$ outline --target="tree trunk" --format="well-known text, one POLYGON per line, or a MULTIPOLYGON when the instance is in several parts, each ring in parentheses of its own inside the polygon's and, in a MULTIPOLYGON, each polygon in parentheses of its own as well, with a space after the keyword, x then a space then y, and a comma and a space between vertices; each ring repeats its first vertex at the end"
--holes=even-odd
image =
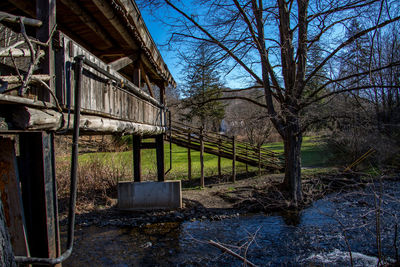
POLYGON ((301 202, 303 198, 302 194, 301 179, 301 153, 302 135, 299 130, 299 126, 298 123, 293 123, 286 128, 284 139, 285 167, 285 176, 283 184, 286 188, 290 194, 293 204, 297 206, 301 202))

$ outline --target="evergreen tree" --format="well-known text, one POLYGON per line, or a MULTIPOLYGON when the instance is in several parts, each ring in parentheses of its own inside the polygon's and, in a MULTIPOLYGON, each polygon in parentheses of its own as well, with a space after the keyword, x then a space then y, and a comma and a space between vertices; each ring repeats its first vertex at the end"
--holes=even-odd
POLYGON ((185 58, 186 63, 186 67, 184 71, 184 78, 185 82, 181 90, 182 93, 185 98, 182 103, 184 110, 183 119, 188 122, 198 124, 205 129, 217 131, 225 113, 225 105, 220 101, 210 101, 208 100, 222 97, 222 92, 223 84, 221 83, 219 74, 216 68, 215 62, 208 50, 206 44, 201 44, 190 58, 185 58))

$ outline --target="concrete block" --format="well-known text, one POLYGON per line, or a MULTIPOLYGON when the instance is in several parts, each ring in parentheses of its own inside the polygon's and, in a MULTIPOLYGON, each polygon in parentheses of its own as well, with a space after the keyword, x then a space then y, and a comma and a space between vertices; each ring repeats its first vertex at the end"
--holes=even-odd
POLYGON ((151 209, 168 209, 181 208, 182 206, 181 181, 150 182, 136 182, 131 181, 127 182, 118 182, 118 208, 124 210, 151 209))

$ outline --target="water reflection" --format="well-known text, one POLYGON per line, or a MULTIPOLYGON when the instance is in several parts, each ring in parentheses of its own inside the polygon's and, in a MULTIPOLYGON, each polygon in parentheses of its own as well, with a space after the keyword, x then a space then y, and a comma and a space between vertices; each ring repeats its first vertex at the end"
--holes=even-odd
MULTIPOLYGON (((242 262, 223 253, 218 249, 207 244, 207 240, 214 240, 232 248, 239 248, 256 233, 254 240, 247 251, 247 259, 260 266, 279 265, 320 265, 331 264, 340 266, 350 264, 347 242, 350 245, 355 266, 366 266, 377 262, 376 230, 374 206, 375 200, 373 188, 367 188, 362 192, 351 192, 331 195, 314 203, 314 205, 300 212, 282 214, 268 217, 264 214, 256 214, 218 221, 205 220, 192 222, 153 224, 140 228, 97 227, 93 226, 79 229, 76 236, 76 246, 71 258, 63 266, 242 266, 242 262)), ((383 191, 382 206, 380 231, 383 255, 394 257, 394 225, 398 223, 396 215, 400 210, 400 189, 397 182, 386 182, 383 191)), ((243 253, 246 247, 242 247, 239 252, 243 253)), ((400 245, 397 239, 397 248, 400 245)))

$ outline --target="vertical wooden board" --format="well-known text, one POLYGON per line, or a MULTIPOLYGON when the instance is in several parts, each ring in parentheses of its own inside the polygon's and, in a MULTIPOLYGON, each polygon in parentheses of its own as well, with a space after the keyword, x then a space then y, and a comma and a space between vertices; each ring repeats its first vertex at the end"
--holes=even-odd
POLYGON ((110 114, 114 114, 113 97, 114 99, 114 86, 112 85, 109 86, 108 95, 109 95, 108 99, 108 103, 110 111, 110 114))
POLYGON ((119 118, 122 118, 123 116, 123 107, 124 109, 123 103, 124 93, 121 89, 120 91, 119 98, 120 113, 119 118))
POLYGON ((139 104, 138 107, 138 121, 139 123, 143 123, 143 101, 139 100, 138 103, 139 104))
POLYGON ((55 175, 54 142, 53 135, 44 132, 38 133, 21 133, 19 140, 20 155, 18 159, 18 165, 24 206, 24 210, 26 221, 28 238, 29 244, 35 244, 30 249, 31 256, 38 257, 57 257, 59 254, 59 246, 57 202, 56 194, 55 175))
POLYGON ((142 102, 142 108, 141 112, 142 112, 141 122, 143 123, 145 122, 146 110, 146 104, 142 99, 141 104, 142 102))
MULTIPOLYGON (((98 81, 96 81, 90 77, 87 79, 89 80, 88 97, 88 109, 92 110, 96 110, 96 106, 95 99, 93 92, 93 89, 97 82, 98 81)), ((91 75, 93 75, 92 73, 91 75)))
POLYGON ((127 98, 127 114, 126 119, 129 120, 130 120, 131 112, 132 100, 132 96, 128 95, 130 96, 127 98))
POLYGON ((127 93, 123 91, 121 93, 121 119, 127 119, 127 97, 129 97, 127 93))
POLYGON ((116 113, 115 115, 118 117, 120 116, 120 110, 121 112, 120 105, 120 99, 121 91, 119 90, 117 90, 115 95, 116 97, 115 99, 116 113))
POLYGON ((29 256, 29 251, 26 236, 25 220, 24 219, 21 192, 15 153, 14 148, 14 142, 10 139, 0 137, 0 146, 2 149, 2 153, 0 153, 0 190, 1 200, 3 204, 6 222, 10 235, 14 253, 16 255, 25 256, 29 256))
POLYGON ((61 43, 60 42, 61 49, 56 50, 55 57, 55 88, 56 96, 59 102, 64 107, 66 103, 65 98, 65 61, 64 38, 60 37, 59 39, 61 43))
POLYGON ((109 95, 110 85, 106 84, 103 91, 103 103, 104 109, 106 112, 111 114, 109 103, 109 99, 110 93, 109 95))
POLYGON ((135 121, 138 122, 139 122, 140 118, 140 113, 139 109, 140 107, 140 103, 136 97, 135 102, 135 121))

